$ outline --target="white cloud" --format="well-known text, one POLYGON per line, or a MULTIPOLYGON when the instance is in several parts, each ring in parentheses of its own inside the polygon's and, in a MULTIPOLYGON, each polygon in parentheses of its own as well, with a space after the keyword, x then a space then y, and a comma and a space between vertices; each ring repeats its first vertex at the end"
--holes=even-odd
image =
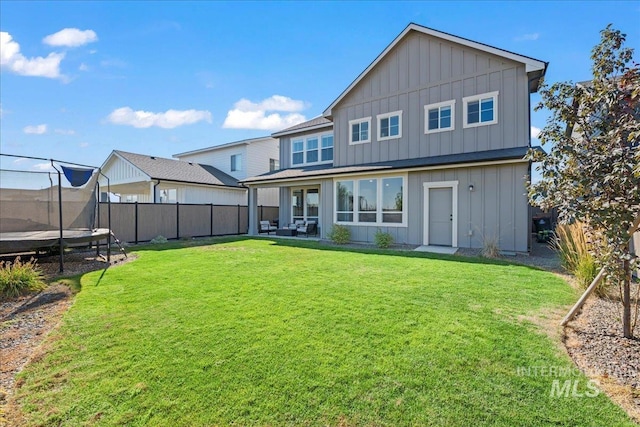
POLYGON ((539 39, 540 34, 536 32, 537 33, 532 33, 524 34, 520 36, 515 37, 515 41, 534 41, 539 39))
POLYGON ((541 129, 534 126, 531 126, 531 136, 533 139, 537 139, 541 131, 541 129))
POLYGON ((66 28, 58 32, 47 36, 42 39, 43 43, 53 46, 75 47, 80 46, 97 41, 99 39, 93 30, 85 30, 83 31, 76 28, 66 28))
POLYGON ((52 171, 54 170, 50 163, 37 163, 39 164, 34 164, 32 167, 32 169, 40 171, 52 171))
POLYGON ((65 78, 60 72, 60 63, 66 54, 52 52, 46 57, 41 57, 27 58, 21 53, 19 44, 13 40, 12 36, 7 32, 0 32, 0 66, 20 75, 45 77, 50 78, 65 78))
POLYGON ((75 135, 76 133, 74 130, 70 129, 56 129, 53 131, 57 134, 62 135, 75 135))
POLYGON ((34 134, 41 135, 46 133, 47 131, 47 125, 45 124, 42 124, 38 125, 33 125, 27 126, 23 128, 23 132, 26 134, 34 134))
POLYGON ((78 69, 80 70, 78 71, 89 71, 89 67, 84 63, 81 63, 78 69))
POLYGON ((227 116, 223 124, 223 128, 242 129, 276 130, 292 126, 305 121, 305 116, 299 113, 310 105, 306 102, 279 95, 274 95, 257 103, 243 98, 234 104, 234 108, 228 111, 227 116), (277 112, 281 112, 290 113, 283 115, 277 112))
POLYGON ((117 109, 110 113, 107 119, 111 123, 119 125, 126 125, 138 128, 146 128, 155 126, 167 129, 196 123, 200 121, 205 121, 211 123, 212 117, 210 112, 205 110, 176 110, 170 109, 163 113, 154 113, 141 110, 135 111, 128 107, 123 107, 117 109))

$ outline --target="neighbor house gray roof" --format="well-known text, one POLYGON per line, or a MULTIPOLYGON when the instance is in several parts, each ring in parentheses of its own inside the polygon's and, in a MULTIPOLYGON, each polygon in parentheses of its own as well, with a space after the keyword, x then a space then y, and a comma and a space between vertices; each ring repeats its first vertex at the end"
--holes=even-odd
POLYGON ((272 137, 278 137, 290 134, 297 133, 309 130, 321 129, 322 128, 332 127, 333 122, 325 118, 326 117, 319 116, 308 121, 295 125, 272 134, 272 137))
POLYGON ((150 177, 151 179, 178 182, 233 187, 240 187, 238 180, 227 174, 211 166, 195 163, 140 154, 131 153, 118 150, 114 150, 114 154, 128 162, 150 177))
POLYGON ((529 147, 515 147, 510 148, 427 157, 364 164, 351 166, 335 167, 328 165, 305 166, 280 170, 245 179, 240 182, 248 184, 276 181, 284 181, 292 179, 312 178, 353 173, 378 172, 390 171, 397 169, 414 169, 459 164, 470 164, 491 161, 524 159, 529 147))

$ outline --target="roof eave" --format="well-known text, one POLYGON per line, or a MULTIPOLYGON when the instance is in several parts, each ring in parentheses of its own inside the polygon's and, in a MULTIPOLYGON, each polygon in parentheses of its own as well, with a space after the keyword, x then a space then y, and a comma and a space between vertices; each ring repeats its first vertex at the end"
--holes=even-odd
POLYGON ((277 138, 288 135, 300 133, 327 128, 333 128, 333 123, 324 123, 320 124, 303 128, 288 131, 286 130, 281 131, 271 134, 271 138, 277 138))

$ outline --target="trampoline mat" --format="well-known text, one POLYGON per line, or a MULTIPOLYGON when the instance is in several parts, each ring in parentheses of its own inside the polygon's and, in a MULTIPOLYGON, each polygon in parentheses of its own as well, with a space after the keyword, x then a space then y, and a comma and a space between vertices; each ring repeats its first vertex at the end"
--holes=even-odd
MULTIPOLYGON (((59 245, 60 230, 48 230, 42 231, 8 232, 0 233, 0 254, 13 253, 31 251, 41 248, 46 248, 59 245)), ((78 243, 84 243, 108 239, 111 230, 103 228, 97 229, 67 229, 63 230, 63 244, 66 246, 78 243)))

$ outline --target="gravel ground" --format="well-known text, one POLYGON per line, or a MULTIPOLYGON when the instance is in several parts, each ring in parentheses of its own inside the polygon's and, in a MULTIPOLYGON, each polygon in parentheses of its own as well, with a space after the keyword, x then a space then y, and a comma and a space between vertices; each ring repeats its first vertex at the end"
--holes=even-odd
MULTIPOLYGON (((38 264, 48 280, 53 280, 52 284, 40 293, 22 296, 8 301, 0 300, 0 425, 9 425, 9 420, 3 418, 4 409, 15 383, 15 377, 36 353, 48 333, 57 326, 65 311, 71 306, 73 293, 69 287, 52 279, 72 276, 91 271, 104 269, 109 266, 105 259, 96 256, 95 251, 69 253, 65 258, 64 273, 59 273, 59 264, 57 256, 38 258, 38 264)), ((122 253, 114 253, 111 258, 111 265, 120 264, 135 258, 130 255, 126 259, 122 253)), ((3 256, 3 260, 11 258, 3 256)))

